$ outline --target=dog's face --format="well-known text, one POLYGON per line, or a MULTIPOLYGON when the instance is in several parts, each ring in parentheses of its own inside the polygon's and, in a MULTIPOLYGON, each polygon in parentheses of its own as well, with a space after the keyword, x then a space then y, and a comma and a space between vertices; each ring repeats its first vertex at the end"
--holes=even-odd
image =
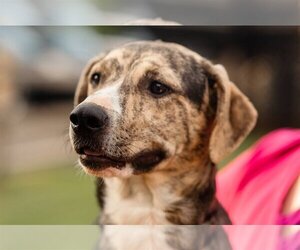
POLYGON ((132 175, 167 170, 178 167, 179 160, 192 160, 201 155, 207 155, 213 162, 217 162, 225 155, 234 149, 253 127, 256 119, 256 111, 244 95, 230 82, 223 67, 213 65, 199 55, 177 44, 157 42, 134 42, 99 56, 91 60, 83 72, 75 96, 75 108, 71 114, 70 135, 73 147, 79 155, 80 163, 87 172, 93 175, 102 177, 115 176, 127 177, 132 175))

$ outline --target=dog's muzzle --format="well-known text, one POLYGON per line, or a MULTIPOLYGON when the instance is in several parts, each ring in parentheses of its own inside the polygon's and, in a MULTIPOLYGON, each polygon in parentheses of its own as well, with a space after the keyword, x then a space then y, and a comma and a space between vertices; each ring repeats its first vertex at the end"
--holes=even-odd
POLYGON ((95 141, 100 141, 104 133, 105 135, 105 129, 109 127, 110 120, 108 115, 106 111, 103 107, 93 103, 85 103, 79 105, 71 112, 70 117, 70 124, 74 134, 75 141, 78 140, 75 146, 75 150, 80 156, 80 160, 82 164, 86 167, 97 169, 111 167, 118 168, 122 168, 125 166, 125 162, 117 159, 112 158, 105 154, 105 152, 101 152, 99 145, 101 143, 95 141), (91 147, 92 143, 95 145, 91 147), (96 143, 98 146, 95 146, 96 143))
MULTIPOLYGON (((106 135, 108 134, 109 128, 112 122, 109 114, 104 107, 93 103, 82 103, 73 110, 70 115, 70 124, 73 132, 74 148, 79 156, 79 159, 82 165, 87 169, 95 171, 99 171, 110 168, 121 170, 126 167, 127 162, 132 166, 134 174, 141 174, 149 171, 166 158, 166 152, 160 148, 149 149, 142 149, 138 152, 132 155, 124 154, 112 155, 111 150, 107 150, 107 146, 103 146, 103 142, 106 135)), ((119 149, 118 146, 111 145, 111 148, 115 147, 119 149)))

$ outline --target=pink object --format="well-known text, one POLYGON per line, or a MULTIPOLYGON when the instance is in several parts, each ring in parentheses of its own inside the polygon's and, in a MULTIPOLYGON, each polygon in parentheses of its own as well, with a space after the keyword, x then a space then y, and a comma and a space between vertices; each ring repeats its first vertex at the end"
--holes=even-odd
POLYGON ((292 129, 280 129, 265 136, 253 147, 244 153, 225 168, 220 171, 217 176, 217 197, 228 213, 234 225, 270 225, 268 226, 226 226, 229 237, 235 249, 253 249, 257 250, 274 249, 279 245, 280 226, 270 226, 280 223, 285 224, 289 224, 289 219, 283 222, 281 218, 281 207, 288 192, 300 173, 300 130, 292 129))

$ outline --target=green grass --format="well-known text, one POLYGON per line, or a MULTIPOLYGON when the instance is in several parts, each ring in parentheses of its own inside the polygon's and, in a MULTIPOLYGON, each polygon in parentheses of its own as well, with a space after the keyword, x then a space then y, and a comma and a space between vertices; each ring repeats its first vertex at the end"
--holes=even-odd
MULTIPOLYGON (((95 188, 93 179, 87 176, 74 167, 70 166, 65 166, 27 173, 17 174, 9 176, 0 180, 0 224, 19 225, 23 225, 48 224, 46 225, 57 224, 62 225, 77 224, 88 225, 94 222, 99 212, 95 195, 95 188)), ((261 135, 261 133, 252 133, 237 150, 220 164, 220 168, 225 165, 255 142, 261 135)))
POLYGON ((29 173, 12 175, 2 179, 0 185, 0 224, 9 224, 13 225, 18 224, 83 224, 87 225, 94 222, 98 213, 98 208, 95 197, 95 189, 93 179, 83 175, 79 174, 78 170, 70 166, 37 171, 29 173))

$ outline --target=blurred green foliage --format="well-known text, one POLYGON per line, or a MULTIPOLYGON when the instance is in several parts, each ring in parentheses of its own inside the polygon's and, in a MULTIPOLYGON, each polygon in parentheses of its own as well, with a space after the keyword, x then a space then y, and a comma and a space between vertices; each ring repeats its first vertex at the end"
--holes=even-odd
POLYGON ((73 167, 69 166, 65 166, 27 173, 11 175, 2 180, 0 186, 0 224, 67 224, 84 224, 86 225, 94 223, 98 214, 98 208, 95 197, 95 188, 93 179, 92 179, 73 167))

